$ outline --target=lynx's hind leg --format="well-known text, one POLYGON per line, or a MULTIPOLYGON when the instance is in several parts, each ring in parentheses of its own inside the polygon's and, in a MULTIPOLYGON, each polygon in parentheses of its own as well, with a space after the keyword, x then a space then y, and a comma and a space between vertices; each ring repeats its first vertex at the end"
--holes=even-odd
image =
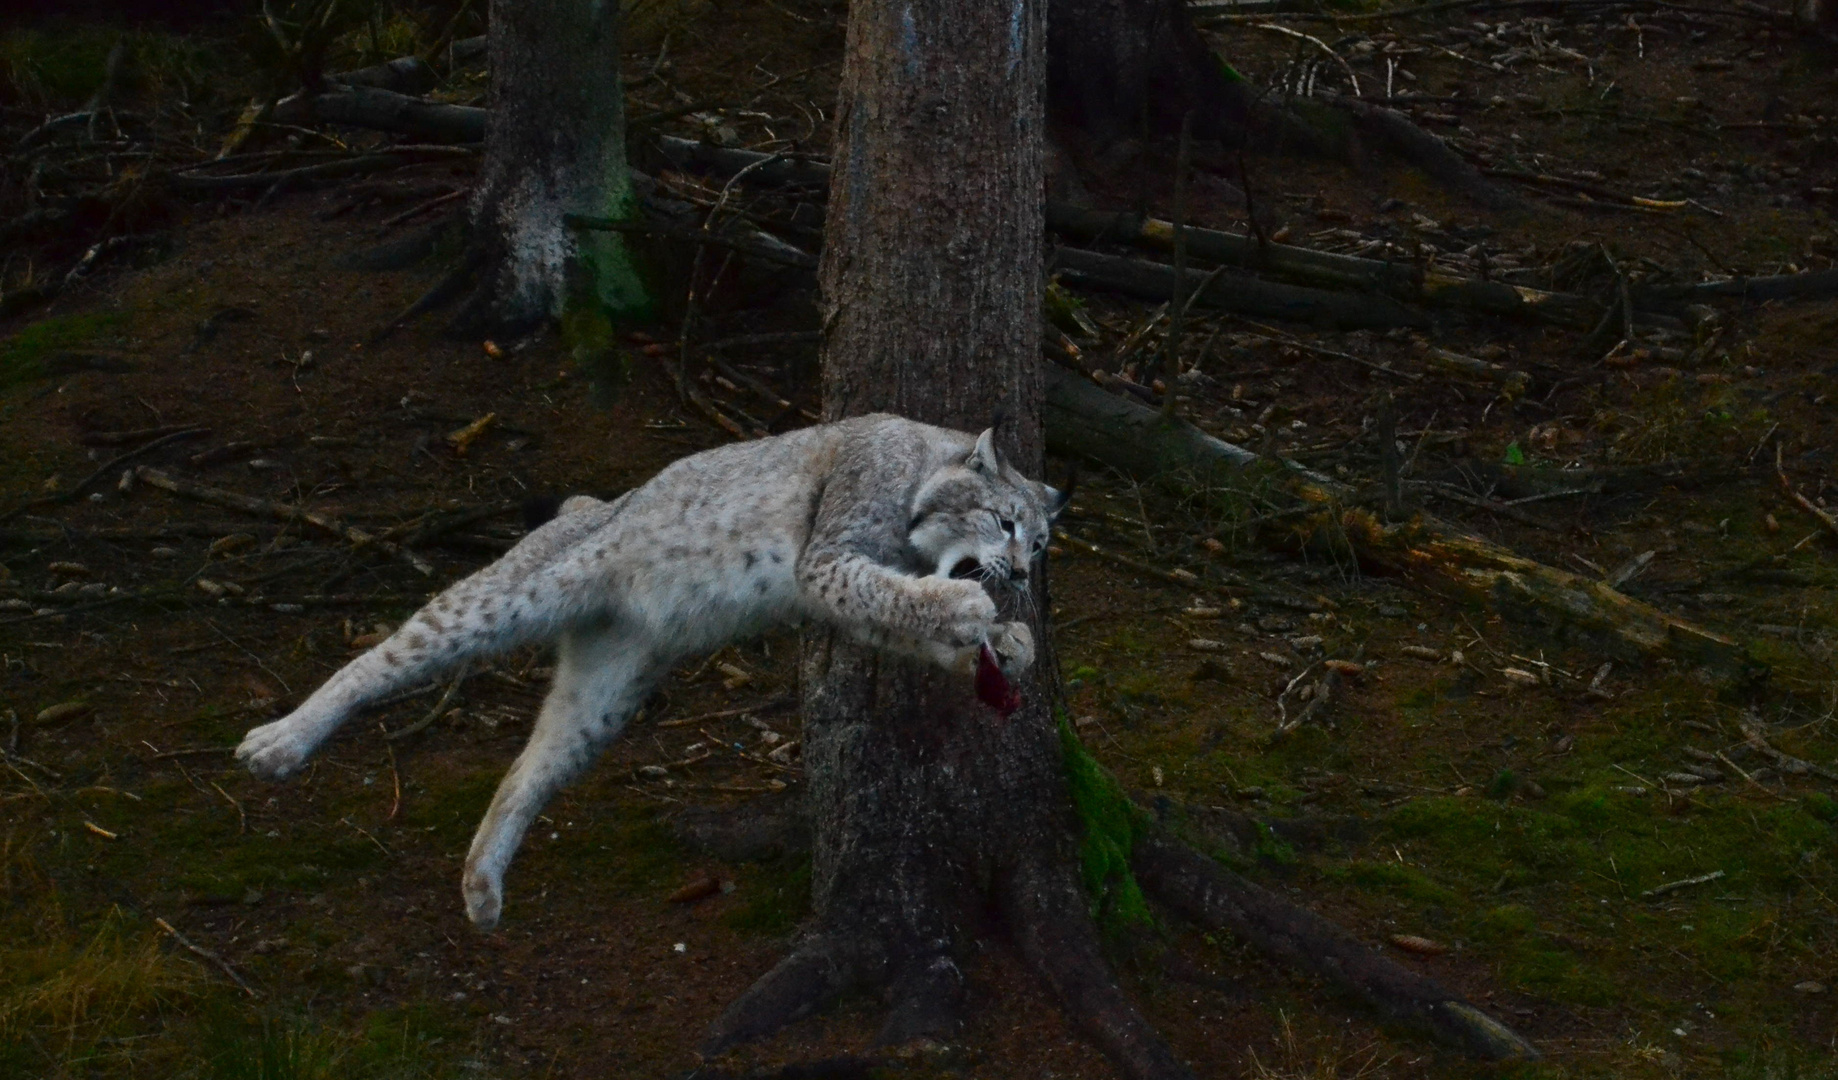
POLYGON ((568 630, 561 639, 552 689, 544 702, 529 741, 501 783, 475 835, 465 865, 463 893, 469 919, 483 931, 496 927, 502 907, 502 878, 531 821, 555 793, 581 773, 618 734, 649 693, 662 666, 644 645, 623 635, 611 623, 568 630))
POLYGON ((533 533, 498 561, 444 591, 403 624, 392 636, 342 668, 287 717, 248 731, 235 757, 258 776, 277 780, 297 772, 312 753, 357 709, 396 690, 453 669, 471 658, 494 654, 554 635, 560 627, 586 614, 604 597, 586 585, 584 568, 575 565, 576 544, 610 517, 614 505, 603 504, 559 518, 533 533))

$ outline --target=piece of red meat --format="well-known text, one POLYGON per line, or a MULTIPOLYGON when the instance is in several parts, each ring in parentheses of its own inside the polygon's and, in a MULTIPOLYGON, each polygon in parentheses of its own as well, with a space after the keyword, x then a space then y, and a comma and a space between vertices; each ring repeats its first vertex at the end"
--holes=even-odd
POLYGON ((986 643, 980 650, 975 679, 975 687, 977 698, 1005 718, 1021 707, 1022 701, 1021 696, 1001 670, 990 647, 986 643))

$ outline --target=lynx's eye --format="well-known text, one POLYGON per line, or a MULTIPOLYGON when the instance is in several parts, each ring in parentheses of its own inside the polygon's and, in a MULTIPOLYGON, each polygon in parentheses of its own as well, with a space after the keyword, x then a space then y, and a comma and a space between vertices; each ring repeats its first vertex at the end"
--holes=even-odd
POLYGON ((1004 533, 1012 538, 1015 536, 1015 524, 1011 519, 1001 518, 999 523, 1004 533))

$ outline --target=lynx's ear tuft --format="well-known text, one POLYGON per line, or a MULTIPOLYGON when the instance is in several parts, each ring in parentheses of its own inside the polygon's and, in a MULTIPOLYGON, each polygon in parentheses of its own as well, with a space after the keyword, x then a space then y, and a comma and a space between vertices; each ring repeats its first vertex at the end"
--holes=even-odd
POLYGON ((1072 495, 1070 486, 1063 490, 1043 484, 1040 485, 1044 499, 1046 515, 1049 523, 1054 522, 1069 503, 1072 495))
POLYGON ((1077 488, 1079 479, 1078 465, 1075 461, 1069 466, 1065 482, 1061 489, 1046 488, 1050 495, 1048 501, 1048 520, 1056 519, 1069 503, 1077 488))
POLYGON ((994 441, 996 429, 992 427, 982 432, 965 463, 967 467, 991 479, 997 479, 1001 476, 1000 464, 994 441))

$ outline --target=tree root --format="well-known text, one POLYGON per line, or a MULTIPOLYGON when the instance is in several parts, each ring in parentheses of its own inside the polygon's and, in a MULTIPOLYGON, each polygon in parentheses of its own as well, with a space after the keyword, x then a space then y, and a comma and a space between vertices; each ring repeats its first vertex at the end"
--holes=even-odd
POLYGON ((1074 1022, 1133 1080, 1180 1080, 1194 1075, 1121 991, 1098 946, 1096 930, 1087 909, 1089 899, 1064 868, 1033 865, 1016 871, 1009 885, 1007 898, 1017 944, 1074 1022))
POLYGON ((1475 167, 1460 156, 1441 138, 1426 130, 1398 111, 1343 97, 1333 102, 1333 107, 1349 115, 1367 138, 1388 148, 1395 156, 1416 167, 1445 186, 1492 210, 1520 214, 1530 212, 1531 205, 1513 193, 1488 181, 1475 167))
POLYGON ((698 1049, 703 1056, 712 1057, 742 1043, 763 1038, 829 1004, 855 981, 854 965, 834 938, 820 931, 813 934, 750 987, 711 1026, 698 1049))
POLYGON ((891 1006, 876 1041, 879 1046, 896 1046, 922 1039, 945 1041, 955 1034, 961 1024, 965 981, 962 971, 949 955, 941 951, 928 957, 917 957, 906 964, 891 984, 891 1006))
POLYGON ((460 298, 477 279, 479 270, 488 260, 488 252, 481 245, 470 245, 459 264, 388 323, 372 332, 370 339, 372 345, 382 342, 419 316, 448 306, 460 298))
POLYGON ((1424 1029, 1442 1041, 1488 1060, 1526 1060, 1539 1058, 1537 1049, 1504 1025, 1429 978, 1393 963, 1319 915, 1283 900, 1154 829, 1135 841, 1131 867, 1145 890, 1201 926, 1228 931, 1286 966, 1316 974, 1362 999, 1386 1017, 1424 1029))

